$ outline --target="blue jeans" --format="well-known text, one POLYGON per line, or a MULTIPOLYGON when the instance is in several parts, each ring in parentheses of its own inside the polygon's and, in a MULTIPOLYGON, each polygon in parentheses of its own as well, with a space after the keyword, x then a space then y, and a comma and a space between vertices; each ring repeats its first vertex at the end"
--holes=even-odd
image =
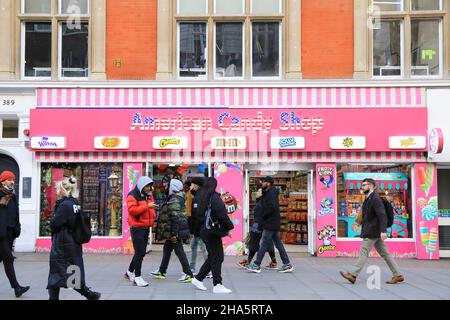
POLYGON ((201 238, 202 237, 193 236, 193 237, 190 242, 191 252, 191 256, 190 269, 194 272, 195 272, 197 256, 198 246, 202 252, 203 257, 203 261, 207 260, 208 255, 205 244, 201 238))
POLYGON ((280 237, 280 231, 263 230, 262 236, 260 244, 260 247, 258 251, 256 260, 254 264, 261 265, 263 259, 265 254, 271 246, 272 242, 278 250, 283 264, 290 264, 290 261, 286 251, 280 237))

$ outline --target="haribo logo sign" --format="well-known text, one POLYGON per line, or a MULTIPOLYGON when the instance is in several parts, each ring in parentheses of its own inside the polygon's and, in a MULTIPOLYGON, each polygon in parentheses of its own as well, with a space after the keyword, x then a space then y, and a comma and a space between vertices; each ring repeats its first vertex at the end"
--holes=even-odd
POLYGON ((31 137, 30 141, 31 143, 31 148, 34 149, 65 149, 66 147, 66 138, 64 137, 50 137, 44 136, 42 137, 31 137))

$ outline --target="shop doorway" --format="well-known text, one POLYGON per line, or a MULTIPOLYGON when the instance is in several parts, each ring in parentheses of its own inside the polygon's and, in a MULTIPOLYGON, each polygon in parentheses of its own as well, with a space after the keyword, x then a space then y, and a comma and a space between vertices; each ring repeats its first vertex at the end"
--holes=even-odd
POLYGON ((9 171, 13 172, 16 178, 15 181, 15 195, 19 195, 20 178, 20 174, 19 167, 16 161, 11 157, 0 153, 0 173, 4 171, 9 171))
POLYGON ((300 252, 314 254, 315 250, 314 239, 315 221, 314 198, 314 178, 313 169, 314 165, 305 164, 287 165, 279 164, 277 170, 271 170, 266 166, 257 166, 249 165, 246 171, 247 195, 246 233, 248 232, 254 220, 254 210, 256 203, 256 193, 261 184, 259 179, 268 175, 273 177, 275 182, 274 185, 279 191, 279 200, 281 220, 281 238, 288 252, 300 252))

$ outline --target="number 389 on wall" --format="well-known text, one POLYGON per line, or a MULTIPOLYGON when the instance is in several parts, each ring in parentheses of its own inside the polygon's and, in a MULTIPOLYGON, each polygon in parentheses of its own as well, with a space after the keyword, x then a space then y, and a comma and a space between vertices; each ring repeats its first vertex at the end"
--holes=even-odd
POLYGON ((15 100, 9 99, 2 99, 1 101, 1 105, 4 106, 11 106, 15 105, 15 100))

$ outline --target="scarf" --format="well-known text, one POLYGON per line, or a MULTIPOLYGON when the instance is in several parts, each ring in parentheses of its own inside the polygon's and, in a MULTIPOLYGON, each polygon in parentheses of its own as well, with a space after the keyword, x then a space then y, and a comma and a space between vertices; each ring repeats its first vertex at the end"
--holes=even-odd
POLYGON ((0 185, 0 191, 5 195, 0 195, 0 205, 3 206, 7 206, 12 197, 14 193, 14 188, 10 190, 9 190, 4 186, 1 183, 0 185))

